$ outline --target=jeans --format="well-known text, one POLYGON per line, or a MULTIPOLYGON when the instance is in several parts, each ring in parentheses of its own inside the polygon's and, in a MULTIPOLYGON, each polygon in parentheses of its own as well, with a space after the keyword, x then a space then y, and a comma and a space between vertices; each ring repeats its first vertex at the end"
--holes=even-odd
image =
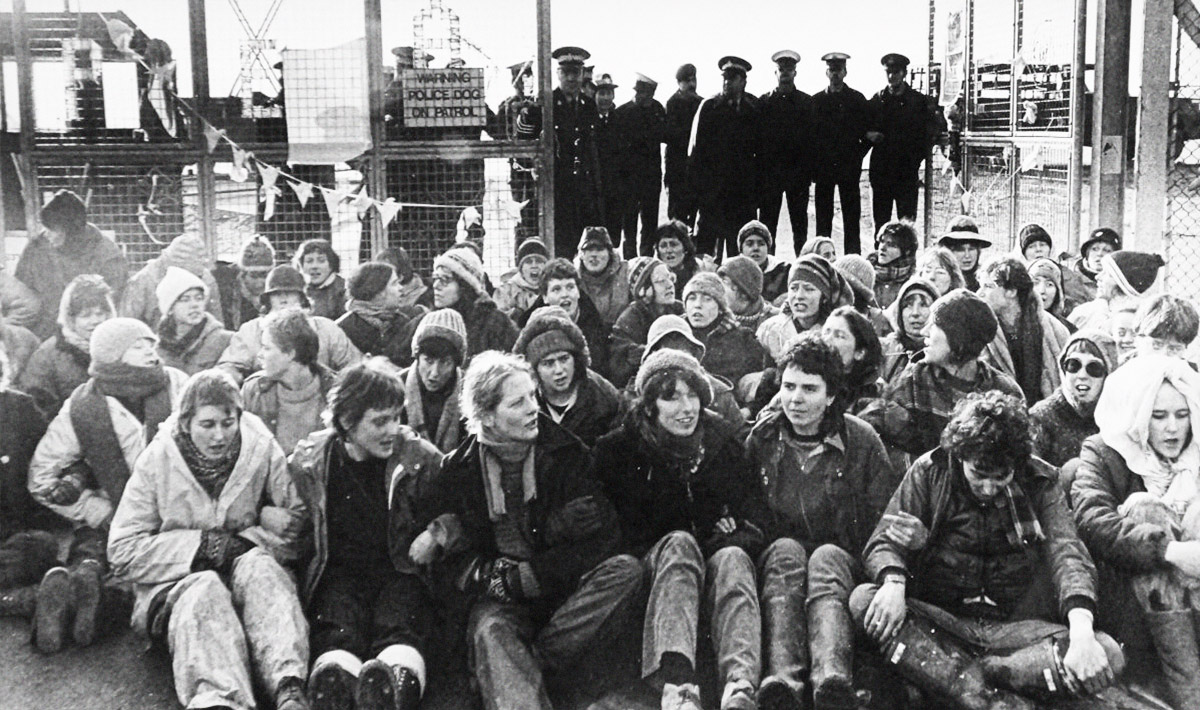
POLYGON ((534 603, 506 603, 489 599, 480 601, 472 608, 468 627, 475 675, 479 683, 485 709, 494 710, 552 709, 543 680, 542 669, 561 669, 569 667, 614 637, 630 620, 642 593, 642 569, 636 558, 622 555, 606 560, 583 576, 578 589, 556 609, 550 610, 534 603))
POLYGON ((307 678, 309 656, 308 628, 292 578, 268 553, 256 548, 234 560, 228 586, 214 570, 190 574, 171 588, 166 598, 170 611, 166 638, 172 661, 177 699, 187 708, 227 706, 236 710, 247 710, 256 707, 250 675, 252 667, 264 688, 273 696, 284 677, 307 678))
POLYGON ((674 652, 686 657, 695 668, 698 630, 701 615, 700 592, 704 588, 706 616, 709 620, 721 681, 725 683, 743 679, 757 687, 761 671, 761 617, 753 563, 745 551, 735 547, 721 548, 705 562, 695 538, 686 532, 674 531, 661 538, 642 559, 649 577, 649 596, 644 623, 642 665, 643 677, 648 677, 658 670, 663 654, 674 652))
POLYGON ((399 644, 412 646, 426 658, 435 620, 434 605, 424 584, 419 578, 390 570, 385 574, 363 574, 335 568, 326 568, 311 601, 309 615, 312 621, 311 643, 314 658, 328 651, 339 649, 347 651, 361 659, 372 658, 389 646, 399 644))

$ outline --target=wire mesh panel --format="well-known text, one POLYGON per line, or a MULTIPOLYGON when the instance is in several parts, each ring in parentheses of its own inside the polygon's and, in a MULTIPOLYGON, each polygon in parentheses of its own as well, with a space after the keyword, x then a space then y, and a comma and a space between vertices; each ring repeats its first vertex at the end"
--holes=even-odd
POLYGON ((1194 298, 1200 297, 1200 47, 1177 27, 1175 35, 1174 95, 1171 100, 1169 146, 1171 165, 1168 175, 1168 223, 1166 251, 1168 287, 1173 294, 1194 298))
POLYGON ((1013 192, 1016 173, 1014 166, 1014 149, 1011 145, 997 144, 978 144, 968 143, 964 148, 964 185, 968 194, 963 201, 965 213, 974 218, 981 232, 991 238, 998 244, 1002 244, 1009 236, 1013 204, 1013 192))
MULTIPOLYGON (((1026 224, 1035 223, 1043 227, 1052 235, 1059 250, 1066 246, 1069 226, 1070 186, 1068 175, 1071 145, 1068 140, 1039 142, 1023 142, 1018 144, 1015 159, 1017 173, 1014 179, 1016 190, 1014 227, 1018 230, 1026 224)), ((1018 245, 1016 240, 1018 232, 1009 234, 1009 246, 1016 249, 1018 245)))
POLYGON ((1070 104, 1072 87, 1074 0, 1038 0, 1034 2, 1018 2, 1018 8, 1022 15, 1022 39, 1017 57, 1018 67, 1018 85, 1016 129, 1023 132, 1035 131, 1069 133, 1070 104))
POLYGON ((1014 32, 1014 0, 972 0, 970 46, 968 129, 972 131, 1008 131, 1013 117, 1011 111, 1014 32))

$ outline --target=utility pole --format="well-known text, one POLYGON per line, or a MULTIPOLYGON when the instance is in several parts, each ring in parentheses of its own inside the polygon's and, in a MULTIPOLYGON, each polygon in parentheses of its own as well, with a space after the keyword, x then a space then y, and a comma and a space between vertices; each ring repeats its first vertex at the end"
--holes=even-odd
POLYGON ((1091 227, 1109 227, 1124 235, 1125 195, 1127 173, 1126 142, 1131 24, 1131 0, 1097 0, 1095 91, 1093 101, 1093 123, 1091 181, 1091 227))

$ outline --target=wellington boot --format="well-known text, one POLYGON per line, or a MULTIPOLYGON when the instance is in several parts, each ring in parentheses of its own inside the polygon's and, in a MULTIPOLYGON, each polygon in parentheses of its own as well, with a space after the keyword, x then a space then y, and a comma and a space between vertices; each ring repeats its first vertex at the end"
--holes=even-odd
POLYGON ((308 681, 308 697, 313 710, 355 710, 355 689, 358 679, 346 668, 336 664, 323 664, 319 662, 315 664, 308 681))
POLYGON ((64 567, 56 567, 46 572, 38 588, 37 594, 34 627, 34 640, 37 650, 43 653, 54 653, 61 650, 66 639, 71 612, 72 592, 70 574, 64 567))
POLYGON ((101 564, 94 560, 85 560, 70 571, 72 598, 74 613, 72 628, 72 636, 76 644, 87 647, 95 640, 97 612, 100 605, 102 584, 101 580, 102 568, 101 564))
POLYGON ((28 585, 27 586, 11 588, 0 591, 0 617, 14 617, 29 618, 34 615, 36 605, 37 585, 28 585))
MULTIPOLYGON (((988 683, 1049 703, 1055 703, 1072 697, 1067 686, 1063 681, 1064 671, 1062 661, 1068 647, 1068 640, 1050 638, 1009 653, 984 656, 979 660, 988 683)), ((1124 670, 1124 657, 1118 644, 1106 634, 1100 633, 1096 638, 1105 649, 1114 676, 1119 678, 1124 670)))
POLYGON ((813 705, 815 710, 854 710, 858 704, 852 681, 853 644, 854 638, 852 623, 848 609, 840 600, 832 598, 819 598, 809 604, 807 611, 809 655, 811 659, 811 681, 813 688, 813 705))
POLYGON ((304 682, 298 677, 286 677, 279 683, 275 697, 275 704, 276 710, 311 710, 310 706, 304 691, 304 682))
POLYGON ((1190 609, 1177 611, 1145 611, 1144 615, 1157 653, 1172 705, 1179 710, 1200 708, 1200 651, 1190 609))
POLYGON ((909 613, 899 631, 881 650, 886 661, 894 665, 903 676, 923 689, 963 710, 1034 710, 1034 703, 1013 693, 995 689, 989 685, 979 663, 927 620, 909 613))

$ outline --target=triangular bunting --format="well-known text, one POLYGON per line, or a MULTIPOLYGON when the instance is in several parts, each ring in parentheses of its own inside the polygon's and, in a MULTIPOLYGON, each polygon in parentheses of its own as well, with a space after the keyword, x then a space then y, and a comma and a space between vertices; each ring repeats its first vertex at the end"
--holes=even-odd
POLYGON ((519 220, 521 217, 522 210, 529 204, 529 200, 518 202, 511 200, 505 200, 502 206, 507 214, 514 219, 519 220))
POLYGON ((357 193, 351 203, 356 210, 360 219, 375 203, 368 194, 365 185, 361 190, 357 193))
POLYGON ((105 18, 106 27, 111 40, 119 52, 126 55, 135 54, 130 48, 130 44, 134 36, 134 30, 126 23, 118 19, 109 19, 105 18))
POLYGON ((971 204, 972 199, 973 195, 970 191, 964 191, 964 192, 960 199, 963 207, 963 214, 970 214, 971 204))
POLYGON ((322 187, 321 190, 323 198, 326 204, 330 219, 335 220, 337 216, 339 203, 340 204, 345 196, 344 194, 332 189, 322 187))
POLYGON ((252 154, 239 148, 236 145, 232 147, 233 159, 233 165, 230 174, 230 178, 236 182, 246 182, 249 177, 249 171, 247 163, 252 154))
POLYGON ((296 195, 302 209, 306 207, 307 203, 312 196, 314 187, 311 183, 288 181, 296 195))
POLYGON ((225 135, 225 130, 219 130, 214 126, 206 122, 204 129, 204 135, 206 140, 207 152, 212 153, 215 149, 220 141, 225 135))
POLYGON ((265 203, 263 212, 264 220, 270 220, 274 214, 276 198, 282 193, 276 185, 280 170, 271 166, 256 160, 259 173, 262 179, 262 186, 259 199, 265 203))
POLYGON ((375 207, 382 220, 384 229, 388 226, 402 209, 402 204, 396 201, 394 197, 389 197, 386 201, 375 203, 375 207))

